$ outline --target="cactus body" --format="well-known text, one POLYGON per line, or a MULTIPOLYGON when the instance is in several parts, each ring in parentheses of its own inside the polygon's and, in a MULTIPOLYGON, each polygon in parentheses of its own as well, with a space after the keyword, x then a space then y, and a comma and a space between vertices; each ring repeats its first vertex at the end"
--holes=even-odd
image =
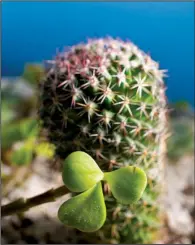
POLYGON ((111 195, 107 185, 104 190, 108 215, 105 225, 96 233, 97 241, 105 243, 144 243, 151 242, 154 230, 158 229, 158 208, 156 202, 158 194, 157 185, 164 151, 166 99, 165 101, 163 78, 164 73, 151 58, 136 47, 133 43, 110 38, 89 40, 87 44, 81 44, 74 46, 66 52, 58 54, 54 60, 49 62, 48 71, 41 85, 41 97, 39 114, 44 126, 47 130, 49 139, 56 147, 56 154, 64 159, 70 153, 77 150, 84 151, 92 156, 103 171, 111 171, 127 165, 134 165, 142 168, 146 171, 149 181, 145 194, 140 201, 132 206, 118 204, 111 195))

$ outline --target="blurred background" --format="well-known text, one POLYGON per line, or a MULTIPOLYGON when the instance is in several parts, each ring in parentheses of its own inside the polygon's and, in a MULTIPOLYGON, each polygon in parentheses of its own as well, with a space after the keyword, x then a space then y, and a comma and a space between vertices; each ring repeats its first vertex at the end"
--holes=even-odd
MULTIPOLYGON (((61 182, 61 177, 55 163, 53 146, 45 140, 40 140, 39 128, 36 118, 37 94, 37 85, 44 72, 43 62, 54 57, 58 48, 61 52, 65 47, 85 41, 89 38, 94 38, 110 36, 133 41, 138 47, 151 55, 153 59, 160 63, 160 68, 168 70, 168 76, 165 80, 167 91, 167 97, 169 105, 170 129, 171 135, 168 140, 167 164, 165 172, 168 185, 168 194, 164 198, 165 208, 167 212, 167 235, 162 239, 162 243, 168 242, 189 244, 195 241, 193 232, 195 211, 194 206, 194 177, 193 173, 194 163, 194 17, 194 2, 80 2, 2 2, 2 35, 1 98, 2 102, 1 106, 2 140, 1 148, 2 154, 1 158, 2 198, 3 204, 22 196, 30 197, 43 192, 50 188, 59 186, 61 182)), ((53 204, 44 205, 29 212, 20 218, 14 217, 4 219, 2 223, 2 243, 64 243, 69 242, 63 228, 56 219, 56 209, 59 205, 60 201, 53 204), (52 236, 56 231, 51 223, 58 229, 59 237, 52 236), (41 222, 35 223, 35 219, 41 219, 41 222)))

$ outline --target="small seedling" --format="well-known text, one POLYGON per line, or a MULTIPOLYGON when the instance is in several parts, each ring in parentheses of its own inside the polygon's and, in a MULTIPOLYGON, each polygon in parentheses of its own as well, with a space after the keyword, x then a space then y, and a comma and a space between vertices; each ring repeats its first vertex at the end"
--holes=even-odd
POLYGON ((58 210, 58 217, 61 222, 66 225, 77 229, 84 232, 93 232, 99 230, 103 225, 106 219, 106 207, 102 187, 101 181, 106 181, 110 186, 111 191, 113 195, 118 201, 119 203, 128 204, 134 203, 140 199, 144 190, 146 189, 147 179, 145 172, 139 168, 132 166, 127 166, 111 172, 103 173, 93 159, 93 158, 84 152, 77 151, 70 154, 65 160, 63 166, 62 176, 65 186, 60 187, 55 190, 50 190, 40 195, 27 199, 21 198, 9 204, 2 206, 1 213, 4 216, 26 211, 30 208, 48 202, 53 201, 58 197, 62 196, 70 191, 77 194, 63 203, 58 210))
POLYGON ((147 178, 145 172, 139 168, 132 166, 127 166, 111 172, 105 173, 102 172, 94 160, 87 154, 80 151, 71 153, 65 160, 63 167, 63 181, 67 188, 74 192, 83 192, 63 203, 59 209, 58 216, 61 222, 68 226, 76 228, 81 231, 88 232, 92 232, 101 228, 105 221, 106 217, 106 208, 103 195, 101 181, 107 181, 113 195, 120 203, 129 204, 136 202, 140 199, 147 183, 147 178))

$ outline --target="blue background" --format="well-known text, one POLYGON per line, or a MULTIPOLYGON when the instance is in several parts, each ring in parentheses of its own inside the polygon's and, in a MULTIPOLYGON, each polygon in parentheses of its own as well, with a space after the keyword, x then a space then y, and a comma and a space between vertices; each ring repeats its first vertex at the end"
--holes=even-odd
POLYGON ((179 2, 175 3, 171 2, 119 2, 55 2, 4 2, 2 5, 2 76, 10 76, 21 75, 25 62, 41 62, 46 59, 50 59, 55 53, 56 48, 62 49, 63 47, 75 44, 81 41, 85 41, 87 37, 99 37, 109 35, 124 39, 128 38, 145 51, 150 53, 153 59, 160 62, 161 69, 168 69, 168 76, 166 83, 168 88, 167 93, 169 101, 174 102, 180 100, 186 100, 194 106, 194 15, 192 2, 179 2))

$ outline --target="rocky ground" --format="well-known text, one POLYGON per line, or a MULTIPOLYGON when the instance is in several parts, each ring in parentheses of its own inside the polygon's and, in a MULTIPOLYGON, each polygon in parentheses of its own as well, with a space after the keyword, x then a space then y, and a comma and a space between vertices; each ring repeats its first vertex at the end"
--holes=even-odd
POLYGON ((194 156, 184 156, 176 162, 169 162, 166 167, 166 171, 165 175, 167 187, 167 190, 164 195, 164 209, 166 213, 166 220, 167 226, 165 229, 165 237, 159 243, 186 244, 191 244, 194 240, 194 224, 195 218, 194 183, 194 156))
MULTIPOLYGON (((163 231, 163 238, 155 243, 191 244, 194 237, 194 218, 195 213, 194 198, 194 156, 184 156, 176 162, 169 162, 166 166, 166 172, 165 176, 167 185, 167 190, 163 197, 164 209, 166 213, 166 220, 167 224, 163 231)), ((44 204, 27 211, 24 216, 16 216, 16 215, 3 218, 1 223, 2 225, 2 244, 8 244, 12 243, 16 244, 51 243, 74 243, 74 238, 70 234, 71 230, 65 229, 56 216, 59 205, 69 196, 67 195, 58 199, 56 202, 44 204)), ((53 170, 46 164, 43 159, 37 159, 34 163, 32 168, 31 175, 26 177, 26 181, 21 185, 16 188, 7 189, 7 198, 2 198, 2 204, 5 204, 19 197, 30 197, 46 191, 51 188, 54 188, 62 185, 62 181, 60 173, 53 170)), ((23 178, 25 178, 25 169, 23 169, 23 178)), ((14 180, 20 182, 21 178, 14 180)), ((18 174, 21 176, 22 172, 18 174)))
MULTIPOLYGON (((12 243, 17 244, 30 244, 37 243, 41 244, 48 243, 70 243, 67 239, 69 231, 60 223, 56 216, 59 205, 70 196, 66 195, 57 200, 56 202, 44 204, 31 209, 22 216, 15 215, 6 217, 2 219, 2 241, 1 239, 2 244, 8 244, 12 243)), ((2 204, 5 204, 20 197, 24 197, 28 198, 42 193, 52 188, 56 188, 62 185, 62 181, 60 173, 51 169, 44 160, 39 158, 33 162, 30 176, 28 176, 29 170, 25 172, 25 168, 23 168, 23 178, 26 178, 25 182, 22 185, 20 177, 15 179, 15 184, 19 185, 18 187, 13 189, 8 187, 6 191, 7 197, 2 199, 2 204)), ((17 174, 21 177, 21 172, 17 174)))

